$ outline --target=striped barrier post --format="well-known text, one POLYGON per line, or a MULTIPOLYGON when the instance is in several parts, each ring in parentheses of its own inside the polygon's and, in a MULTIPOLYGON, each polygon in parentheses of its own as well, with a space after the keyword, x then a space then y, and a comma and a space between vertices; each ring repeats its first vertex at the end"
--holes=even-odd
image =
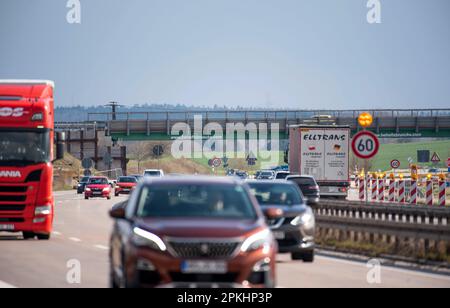
POLYGON ((372 178, 371 182, 372 186, 371 184, 372 196, 372 201, 377 201, 378 194, 377 185, 377 180, 376 178, 372 178))
POLYGON ((383 178, 380 178, 378 181, 378 201, 383 202, 384 200, 384 188, 385 182, 383 178))
POLYGON ((445 180, 439 180, 439 206, 446 206, 446 184, 447 184, 445 180))
POLYGON ((359 199, 362 201, 366 200, 365 199, 365 189, 366 191, 365 184, 365 179, 364 177, 360 177, 359 182, 359 199))
POLYGON ((414 180, 411 180, 410 198, 410 204, 416 205, 417 203, 418 190, 417 189, 417 180, 413 179, 414 180))
POLYGON ((431 206, 433 205, 433 181, 431 179, 427 179, 426 184, 426 205, 431 206))
POLYGON ((399 183, 398 200, 399 203, 405 203, 406 199, 405 188, 405 182, 402 178, 398 183, 399 183))
POLYGON ((389 177, 390 178, 389 183, 388 200, 388 202, 394 203, 395 201, 395 174, 391 173, 389 177))

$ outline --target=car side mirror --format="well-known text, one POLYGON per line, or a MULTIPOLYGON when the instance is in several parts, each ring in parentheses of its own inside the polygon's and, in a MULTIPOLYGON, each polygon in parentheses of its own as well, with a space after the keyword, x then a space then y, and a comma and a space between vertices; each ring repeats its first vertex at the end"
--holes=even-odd
POLYGON ((265 216, 269 219, 271 220, 276 219, 283 217, 284 213, 284 212, 282 209, 278 208, 268 208, 268 209, 264 211, 265 216))
POLYGON ((126 202, 122 202, 113 206, 109 213, 110 217, 114 219, 125 219, 125 216, 126 202))

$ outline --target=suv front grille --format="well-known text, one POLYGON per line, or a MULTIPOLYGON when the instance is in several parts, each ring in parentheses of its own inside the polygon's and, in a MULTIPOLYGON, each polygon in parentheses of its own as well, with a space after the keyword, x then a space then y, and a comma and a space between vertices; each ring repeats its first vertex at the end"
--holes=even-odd
POLYGON ((235 252, 239 244, 238 242, 225 242, 207 241, 209 240, 195 242, 181 241, 170 241, 169 239, 169 244, 173 251, 176 256, 182 258, 228 258, 232 256, 235 252))

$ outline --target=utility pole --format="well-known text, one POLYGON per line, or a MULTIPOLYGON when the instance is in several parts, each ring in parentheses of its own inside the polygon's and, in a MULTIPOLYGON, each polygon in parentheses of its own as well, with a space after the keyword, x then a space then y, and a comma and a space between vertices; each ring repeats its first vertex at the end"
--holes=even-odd
POLYGON ((106 106, 107 106, 112 108, 112 119, 114 122, 117 118, 116 115, 116 111, 118 107, 123 107, 123 105, 118 104, 120 103, 115 102, 111 102, 105 105, 106 106))

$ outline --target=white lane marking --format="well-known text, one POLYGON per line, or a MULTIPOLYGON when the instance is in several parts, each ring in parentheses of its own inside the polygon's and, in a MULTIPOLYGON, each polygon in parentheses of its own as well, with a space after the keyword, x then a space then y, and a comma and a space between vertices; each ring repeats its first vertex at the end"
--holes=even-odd
POLYGON ((109 250, 109 247, 102 245, 94 245, 95 248, 103 250, 109 250))
POLYGON ((52 234, 57 236, 61 236, 62 234, 61 233, 57 231, 53 231, 52 234))
MULTIPOLYGON (((382 270, 386 270, 388 271, 406 274, 423 277, 427 278, 440 279, 438 280, 450 281, 450 276, 447 276, 438 274, 428 273, 412 270, 396 268, 389 265, 384 265, 383 267, 382 265, 382 270)), ((317 256, 318 259, 322 259, 337 262, 344 264, 352 265, 356 265, 362 267, 366 267, 366 263, 362 262, 350 261, 346 260, 342 260, 338 258, 329 257, 325 256, 317 256)))
POLYGON ((11 288, 18 288, 14 286, 5 282, 1 281, 0 282, 0 289, 11 288))
POLYGON ((70 237, 69 240, 76 242, 81 242, 81 239, 74 237, 70 237))

